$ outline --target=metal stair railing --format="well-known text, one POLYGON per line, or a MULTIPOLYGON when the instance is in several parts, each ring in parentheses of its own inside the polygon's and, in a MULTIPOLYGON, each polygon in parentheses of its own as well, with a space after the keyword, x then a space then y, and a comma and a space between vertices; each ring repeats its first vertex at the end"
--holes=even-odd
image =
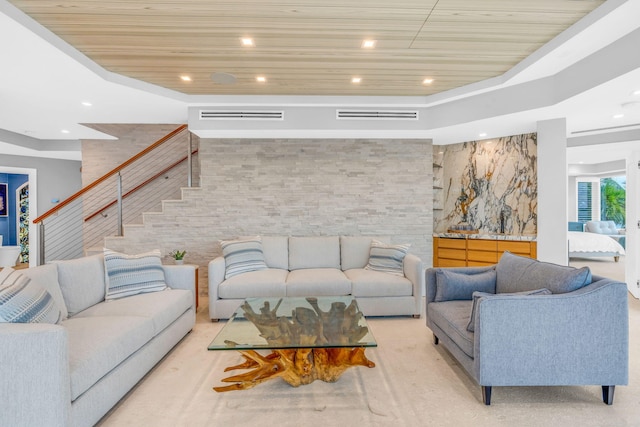
POLYGON ((78 258, 84 255, 85 251, 102 246, 106 236, 123 236, 123 224, 133 224, 141 222, 143 212, 160 211, 162 200, 181 199, 181 187, 194 185, 194 157, 199 151, 185 124, 176 129, 71 196, 33 221, 39 225, 39 252, 38 263, 42 265, 46 261, 78 258))

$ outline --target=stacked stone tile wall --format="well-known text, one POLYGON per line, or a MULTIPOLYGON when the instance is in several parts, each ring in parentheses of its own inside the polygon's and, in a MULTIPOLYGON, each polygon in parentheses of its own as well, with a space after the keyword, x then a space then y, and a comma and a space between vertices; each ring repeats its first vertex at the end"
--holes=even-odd
POLYGON ((141 225, 125 226, 125 238, 107 238, 106 246, 112 249, 132 253, 159 248, 166 254, 175 248, 187 249, 186 262, 200 265, 200 293, 206 295, 207 263, 220 253, 219 240, 249 235, 365 235, 388 236, 393 243, 411 243, 411 252, 422 258, 427 266, 432 264, 432 144, 430 140, 399 140, 329 139, 325 140, 285 139, 201 139, 200 146, 201 188, 183 189, 182 200, 163 202, 163 212, 145 214, 141 225))

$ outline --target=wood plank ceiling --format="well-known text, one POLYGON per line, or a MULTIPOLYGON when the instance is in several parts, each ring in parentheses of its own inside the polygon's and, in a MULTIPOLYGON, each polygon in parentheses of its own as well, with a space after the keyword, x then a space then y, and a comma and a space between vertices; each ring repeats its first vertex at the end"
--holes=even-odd
POLYGON ((462 86, 502 74, 605 1, 602 0, 240 0, 11 0, 12 3, 107 70, 189 94, 351 95, 428 95, 462 86), (219 84, 210 79, 213 72, 231 73, 237 79, 235 84, 219 84), (375 49, 361 48, 364 39, 377 40, 375 49), (242 37, 254 38, 254 47, 242 47, 242 37), (181 75, 191 76, 191 82, 181 81, 181 75), (351 83, 352 77, 361 77, 360 84, 351 83), (267 79, 263 84, 255 80, 259 75, 267 79), (431 84, 422 84, 426 78, 434 79, 431 84))

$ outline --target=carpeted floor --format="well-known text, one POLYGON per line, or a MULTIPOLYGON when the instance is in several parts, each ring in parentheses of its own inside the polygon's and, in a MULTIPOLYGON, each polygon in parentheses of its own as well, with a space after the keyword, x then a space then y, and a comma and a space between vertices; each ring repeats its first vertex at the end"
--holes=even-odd
MULTIPOLYGON (((379 347, 367 350, 367 356, 378 365, 372 369, 361 367, 351 368, 335 384, 316 382, 310 385, 294 388, 279 380, 270 381, 249 390, 223 393, 217 393, 210 389, 226 376, 222 369, 242 361, 235 351, 209 352, 206 347, 224 323, 210 323, 206 306, 200 306, 196 328, 100 422, 101 427, 126 426, 252 426, 420 426, 599 426, 640 426, 640 336, 640 302, 630 297, 630 385, 617 387, 613 407, 601 403, 601 387, 494 387, 491 407, 482 404, 480 387, 472 381, 443 347, 433 345, 431 332, 426 328, 424 318, 371 318, 369 323, 379 347)), ((624 276, 624 264, 605 260, 572 260, 572 266, 590 265, 597 274, 620 278, 624 276)))

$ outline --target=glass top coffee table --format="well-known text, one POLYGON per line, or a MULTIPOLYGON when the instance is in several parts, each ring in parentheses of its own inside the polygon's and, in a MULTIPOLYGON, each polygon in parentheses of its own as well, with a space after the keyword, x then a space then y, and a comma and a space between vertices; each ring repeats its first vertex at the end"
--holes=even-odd
POLYGON ((221 380, 232 384, 214 388, 217 392, 247 389, 273 378, 281 378, 292 386, 308 384, 316 380, 335 382, 345 370, 352 366, 366 366, 371 368, 376 365, 365 357, 364 350, 368 347, 376 347, 377 344, 355 299, 351 297, 284 297, 280 298, 259 298, 247 299, 236 311, 208 347, 208 350, 238 350, 245 359, 244 363, 226 368, 224 372, 240 369, 250 370, 221 380), (266 356, 255 350, 271 350, 266 356))

